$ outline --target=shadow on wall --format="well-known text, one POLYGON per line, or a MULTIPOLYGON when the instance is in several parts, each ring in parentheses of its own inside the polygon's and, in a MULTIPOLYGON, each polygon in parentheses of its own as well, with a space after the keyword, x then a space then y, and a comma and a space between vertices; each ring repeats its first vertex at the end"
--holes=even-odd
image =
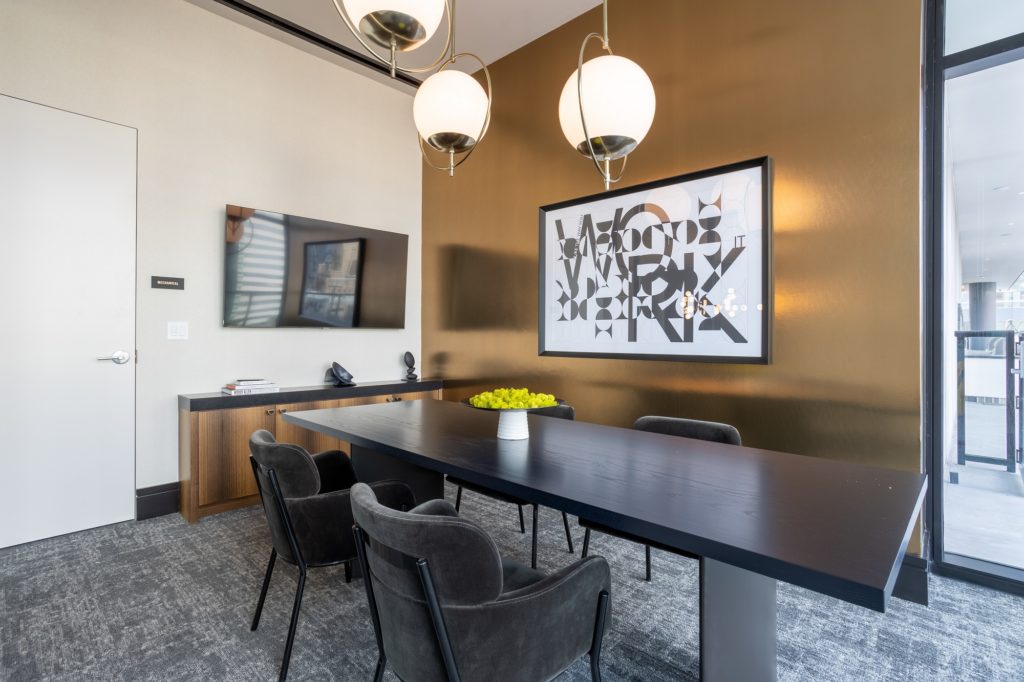
POLYGON ((520 375, 478 378, 471 380, 445 379, 445 400, 459 401, 481 391, 501 386, 522 386, 553 393, 574 406, 580 421, 628 427, 640 416, 657 415, 710 420, 737 425, 746 446, 838 460, 851 460, 870 465, 916 471, 919 466, 913 454, 920 453, 920 443, 913 427, 920 422, 917 410, 831 400, 776 396, 707 394, 627 386, 599 381, 582 383, 575 377, 520 375))
POLYGON ((526 283, 535 291, 534 280, 538 277, 536 260, 497 251, 460 245, 446 245, 441 247, 441 291, 448 292, 441 302, 441 317, 443 329, 449 331, 472 330, 519 330, 536 328, 536 301, 532 298, 508 295, 509 289, 521 287, 526 283))

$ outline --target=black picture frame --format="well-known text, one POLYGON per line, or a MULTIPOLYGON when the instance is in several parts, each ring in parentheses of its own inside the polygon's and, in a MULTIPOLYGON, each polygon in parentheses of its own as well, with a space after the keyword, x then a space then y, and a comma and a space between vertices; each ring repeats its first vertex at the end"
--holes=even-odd
MULTIPOLYGON (((770 157, 764 156, 743 161, 547 205, 539 208, 539 284, 538 355, 542 356, 696 362, 734 364, 767 364, 771 363, 773 310, 772 241, 772 201, 773 165, 770 157), (683 185, 720 176, 724 178, 732 174, 755 170, 759 171, 760 184, 761 254, 757 262, 760 266, 760 290, 762 299, 759 320, 760 346, 755 353, 733 355, 725 354, 622 352, 553 349, 547 341, 546 334, 548 325, 546 308, 551 302, 547 288, 549 269, 561 262, 548 257, 548 230, 555 227, 548 225, 548 218, 553 212, 568 208, 577 208, 614 199, 623 199, 623 205, 630 204, 630 196, 679 185, 683 185)), ((574 248, 583 240, 582 227, 576 238, 574 248)), ((678 217, 678 223, 693 219, 690 215, 678 217)), ((699 303, 703 306, 710 302, 706 295, 699 303)))
POLYGON ((334 327, 349 328, 358 326, 362 279, 362 272, 364 257, 364 238, 319 241, 303 243, 303 269, 299 307, 299 317, 334 327), (339 324, 342 320, 326 316, 311 314, 307 307, 307 295, 332 296, 327 292, 320 292, 308 290, 311 260, 311 248, 331 246, 341 249, 355 247, 357 260, 351 319, 350 324, 339 324))

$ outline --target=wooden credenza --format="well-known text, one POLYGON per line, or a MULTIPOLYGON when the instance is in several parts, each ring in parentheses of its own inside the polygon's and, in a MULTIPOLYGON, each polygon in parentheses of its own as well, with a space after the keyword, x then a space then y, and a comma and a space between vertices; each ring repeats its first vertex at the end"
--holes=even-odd
POLYGON ((249 459, 248 437, 256 430, 264 429, 273 433, 278 441, 301 445, 312 453, 334 449, 350 450, 348 444, 321 434, 289 424, 281 416, 290 411, 321 409, 425 398, 441 398, 442 383, 439 379, 412 382, 375 382, 344 388, 321 386, 283 389, 277 393, 243 396, 226 396, 219 393, 179 395, 179 447, 180 511, 186 520, 193 523, 205 516, 258 503, 259 499, 249 459))

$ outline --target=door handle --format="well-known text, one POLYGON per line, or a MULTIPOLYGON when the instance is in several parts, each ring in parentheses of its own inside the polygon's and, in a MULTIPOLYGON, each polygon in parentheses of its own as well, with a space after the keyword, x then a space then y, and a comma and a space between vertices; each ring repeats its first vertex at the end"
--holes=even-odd
POLYGON ((131 358, 131 354, 127 351, 123 350, 116 350, 108 356, 100 357, 97 358, 98 361, 110 361, 116 364, 127 364, 131 358))

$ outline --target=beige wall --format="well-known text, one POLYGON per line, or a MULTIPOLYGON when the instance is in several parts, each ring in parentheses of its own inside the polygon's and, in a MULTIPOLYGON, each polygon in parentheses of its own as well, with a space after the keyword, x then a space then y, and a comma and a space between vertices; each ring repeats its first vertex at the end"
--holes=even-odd
POLYGON ((177 481, 176 394, 216 390, 227 380, 245 376, 267 376, 284 385, 318 384, 329 361, 340 360, 361 382, 402 377, 401 353, 420 348, 420 171, 410 96, 279 42, 181 0, 0 0, 0 92, 138 128, 138 175, 137 444, 137 487, 177 481), (228 203, 410 234, 406 330, 254 330, 221 328, 224 206, 228 203), (184 276, 187 290, 176 292, 149 289, 150 275, 184 276), (166 321, 183 320, 190 322, 190 341, 167 341, 166 321))
POLYGON ((765 366, 537 357, 537 207, 601 190, 599 175, 563 139, 556 114, 561 87, 575 66, 580 42, 589 31, 600 31, 600 10, 590 12, 493 65, 494 104, 491 130, 475 155, 450 178, 441 172, 424 171, 424 348, 427 375, 441 373, 456 388, 447 395, 456 399, 496 385, 520 384, 555 393, 576 405, 580 419, 628 426, 639 415, 655 413, 724 421, 737 425, 747 444, 815 456, 854 460, 912 471, 920 470, 919 157, 920 6, 917 1, 723 0, 716 2, 638 0, 611 3, 611 40, 614 51, 637 61, 651 76, 659 102, 651 134, 630 158, 624 186, 763 155, 775 162, 774 227, 775 307, 773 363, 765 366))

